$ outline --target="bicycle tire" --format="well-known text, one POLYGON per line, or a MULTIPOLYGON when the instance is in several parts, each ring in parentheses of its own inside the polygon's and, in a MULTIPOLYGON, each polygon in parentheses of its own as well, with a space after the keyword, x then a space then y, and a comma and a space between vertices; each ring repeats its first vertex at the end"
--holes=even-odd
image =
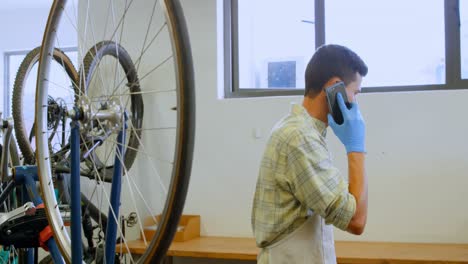
MULTIPOLYGON (((142 263, 159 263, 164 257, 175 234, 185 202, 191 172, 195 132, 195 101, 194 78, 191 50, 184 15, 179 0, 163 0, 159 3, 164 6, 163 10, 166 17, 171 39, 177 77, 177 123, 175 155, 168 195, 164 205, 163 213, 158 224, 158 230, 146 251, 138 261, 142 263)), ((68 235, 63 229, 63 225, 59 217, 60 213, 54 207, 53 189, 51 189, 51 170, 50 165, 47 161, 48 149, 46 135, 36 137, 37 157, 42 192, 44 196, 46 210, 49 216, 49 220, 55 237, 64 257, 67 261, 71 261, 71 250, 68 235)), ((52 6, 44 36, 39 67, 36 107, 36 124, 42 124, 36 126, 36 135, 41 135, 41 130, 45 120, 45 115, 43 103, 47 96, 47 85, 46 78, 51 60, 48 54, 54 47, 53 42, 56 36, 56 27, 60 21, 65 1, 55 0, 52 6)))
POLYGON ((179 33, 174 35, 173 45, 179 52, 178 60, 176 64, 179 72, 180 80, 179 93, 180 107, 178 121, 182 125, 178 132, 178 139, 176 150, 177 153, 175 163, 177 164, 170 187, 172 195, 166 204, 165 213, 161 220, 161 226, 155 239, 151 243, 149 252, 148 249, 143 256, 144 263, 161 263, 165 257, 165 255, 171 244, 177 229, 178 225, 185 203, 186 196, 188 189, 192 164, 195 134, 195 83, 191 48, 188 31, 182 8, 179 0, 170 1, 166 0, 167 15, 170 16, 171 26, 173 31, 179 33))
MULTIPOLYGON (((23 112, 22 101, 23 103, 24 86, 30 72, 35 64, 39 62, 40 51, 41 47, 37 47, 28 53, 20 65, 15 78, 12 95, 12 114, 14 122, 14 128, 18 146, 23 156, 25 164, 35 164, 35 152, 32 147, 29 140, 29 131, 26 131, 23 112)), ((67 74, 72 81, 75 84, 78 77, 78 74, 69 57, 62 51, 56 48, 55 47, 53 54, 54 60, 64 67, 67 74)), ((73 88, 78 92, 77 88, 73 88)))

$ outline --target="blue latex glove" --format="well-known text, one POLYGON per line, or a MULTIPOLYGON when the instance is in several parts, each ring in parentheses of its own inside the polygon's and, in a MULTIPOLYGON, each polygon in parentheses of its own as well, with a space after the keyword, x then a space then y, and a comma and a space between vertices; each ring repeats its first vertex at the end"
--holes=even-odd
POLYGON ((336 123, 331 114, 328 114, 328 122, 334 133, 338 137, 345 147, 347 153, 354 152, 365 152, 365 123, 362 116, 357 103, 351 103, 351 107, 352 108, 348 109, 345 104, 342 96, 339 93, 337 96, 337 100, 342 113, 344 122, 340 125, 336 123))

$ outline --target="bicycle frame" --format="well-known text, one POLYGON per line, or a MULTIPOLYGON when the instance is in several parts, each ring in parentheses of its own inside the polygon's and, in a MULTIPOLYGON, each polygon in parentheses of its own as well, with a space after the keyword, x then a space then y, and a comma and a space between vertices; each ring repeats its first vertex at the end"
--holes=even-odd
MULTIPOLYGON (((42 205, 43 201, 37 191, 36 181, 38 181, 37 166, 16 166, 15 169, 15 180, 14 180, 17 185, 23 185, 27 191, 27 195, 29 199, 33 201, 33 202, 36 207, 42 205), (30 196, 32 193, 32 197, 30 196)), ((46 244, 53 259, 55 264, 64 263, 62 257, 53 237, 48 240, 46 244)), ((32 250, 28 250, 28 255, 33 253, 32 250)), ((31 259, 30 257, 27 259, 31 259)))
MULTIPOLYGON (((79 150, 74 155, 72 152, 72 170, 79 168, 71 177, 72 181, 78 179, 78 183, 72 182, 70 189, 74 192, 71 197, 72 211, 72 221, 80 223, 82 214, 81 209, 81 203, 86 204, 92 219, 101 219, 105 235, 108 231, 112 232, 111 237, 116 236, 117 232, 117 224, 107 228, 107 217, 100 212, 84 195, 80 193, 79 184, 80 170, 79 172, 80 155, 79 137, 73 136, 74 133, 79 132, 79 124, 76 129, 72 134, 71 140, 78 138, 79 141, 71 144, 74 151, 79 150), (79 201, 78 203, 72 201, 79 201)), ((8 180, 1 183, 2 191, 0 195, 0 204, 4 203, 14 189, 14 187, 20 186, 25 189, 23 201, 32 201, 36 207, 43 203, 41 198, 37 190, 36 183, 38 180, 38 168, 34 165, 27 165, 23 166, 14 166, 14 177, 10 176, 8 180)), ((64 263, 59 250, 53 238, 46 242, 55 263, 64 263)), ((30 264, 35 263, 34 253, 32 249, 27 250, 26 264, 30 264)), ((83 253, 83 246, 80 239, 78 247, 73 251, 78 253, 77 259, 80 259, 79 263, 82 263, 83 253)), ((4 136, 4 144, 9 144, 12 136, 7 126, 4 136)), ((81 237, 81 225, 71 225, 72 232, 78 228, 79 234, 72 234, 73 237, 81 237)), ((1 165, 3 175, 9 175, 8 170, 7 161, 3 160, 2 162, 5 166, 1 165)), ((119 200, 120 194, 119 187, 113 187, 115 197, 119 200)), ((120 200, 112 204, 118 215, 118 207, 120 200)), ((114 246, 110 245, 106 245, 106 249, 115 248, 115 239, 114 246)), ((115 185, 120 186, 120 177, 115 176, 118 180, 115 185)), ((115 253, 115 250, 107 252, 110 256, 115 253)), ((121 175, 121 168, 120 172, 114 173, 116 175, 121 175)), ((121 140, 125 137, 122 131, 121 140)), ((70 184, 65 184, 67 189, 70 184)), ((7 156, 8 152, 3 153, 7 156)), ((116 156, 116 161, 119 159, 116 156)), ((121 167, 121 165, 116 166, 121 167)))
MULTIPOLYGON (((114 221, 107 222, 108 217, 103 216, 101 212, 84 196, 80 193, 80 150, 79 123, 73 120, 70 140, 71 160, 71 179, 70 183, 71 197, 71 210, 72 222, 81 223, 82 211, 81 203, 88 204, 91 216, 95 219, 99 218, 104 219, 102 224, 105 231, 106 236, 113 239, 106 239, 106 259, 112 263, 115 256, 115 249, 118 223, 114 221)), ((32 201, 36 207, 41 205, 43 202, 38 192, 36 184, 38 180, 38 169, 36 165, 14 166, 14 177, 10 177, 7 166, 9 153, 5 151, 0 165, 2 175, 9 176, 8 180, 0 183, 3 190, 0 196, 0 204, 6 201, 16 185, 25 189, 24 201, 32 201)), ((123 155, 124 150, 122 145, 118 144, 115 160, 115 167, 111 191, 111 206, 109 210, 109 215, 119 215, 122 170, 118 155, 123 155)), ((73 256, 72 263, 82 263, 83 259, 83 247, 81 239, 81 225, 71 225, 72 237, 79 237, 80 240, 72 240, 73 250, 73 256)), ((46 244, 55 263, 64 263, 63 259, 57 246, 53 238, 50 238, 46 244)), ((12 126, 7 122, 3 124, 5 129, 4 138, 4 144, 9 145, 11 142, 12 132, 11 134, 12 126)), ((32 249, 27 249, 26 264, 35 263, 34 252, 32 249)), ((125 135, 125 131, 119 131, 118 142, 124 143, 125 135)))
MULTIPOLYGON (((26 191, 24 197, 27 201, 32 201, 36 207, 41 206, 43 202, 37 190, 36 183, 38 180, 37 166, 14 166, 14 177, 8 177, 7 161, 10 154, 9 152, 10 148, 12 133, 11 134, 13 128, 8 121, 4 121, 3 126, 5 130, 4 137, 4 150, 2 154, 1 169, 2 177, 4 181, 2 185, 6 183, 6 187, 0 196, 0 204, 4 202, 12 191, 14 186, 22 186, 26 191)), ((62 257, 54 239, 50 238, 46 243, 50 253, 55 263, 64 263, 62 257)), ((28 264, 34 263, 34 253, 32 249, 28 249, 27 252, 26 260, 28 264)))

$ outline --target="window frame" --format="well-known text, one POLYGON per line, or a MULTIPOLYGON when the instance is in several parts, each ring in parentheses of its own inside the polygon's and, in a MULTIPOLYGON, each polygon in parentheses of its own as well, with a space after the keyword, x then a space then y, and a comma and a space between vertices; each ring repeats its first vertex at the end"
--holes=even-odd
MULTIPOLYGON (((446 80, 444 84, 415 85, 395 86, 362 87, 362 93, 389 92, 401 92, 468 89, 468 79, 462 79, 461 66, 460 19, 459 4, 459 0, 444 0, 445 55, 445 71, 446 80)), ((239 87, 239 74, 238 23, 238 0, 223 0, 223 16, 224 70, 224 98, 262 97, 267 96, 292 96, 304 94, 304 89, 252 89, 239 87)), ((325 43, 325 0, 315 0, 315 42, 316 48, 325 43)))
MULTIPOLYGON (((32 50, 17 50, 15 51, 6 51, 3 53, 4 61, 3 70, 4 68, 4 77, 3 81, 4 85, 3 98, 4 102, 3 113, 3 118, 10 117, 12 115, 11 110, 11 99, 13 86, 14 84, 10 82, 10 74, 16 69, 10 69, 10 58, 13 56, 17 56, 22 55, 26 56, 32 50)), ((65 53, 70 52, 78 52, 78 47, 65 47, 59 49, 65 53)))

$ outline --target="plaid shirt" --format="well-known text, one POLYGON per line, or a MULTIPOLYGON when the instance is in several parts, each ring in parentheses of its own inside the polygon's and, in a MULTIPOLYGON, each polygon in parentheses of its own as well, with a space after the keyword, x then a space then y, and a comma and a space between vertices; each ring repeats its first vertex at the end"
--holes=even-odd
POLYGON ((294 104, 289 115, 278 122, 272 132, 262 159, 253 202, 252 219, 252 225, 257 245, 262 248, 270 245, 280 240, 304 223, 310 213, 309 209, 324 218, 327 224, 331 224, 345 231, 356 210, 356 200, 348 191, 348 183, 339 173, 338 169, 333 166, 330 157, 325 140, 326 132, 326 124, 310 116, 303 106, 294 104))

